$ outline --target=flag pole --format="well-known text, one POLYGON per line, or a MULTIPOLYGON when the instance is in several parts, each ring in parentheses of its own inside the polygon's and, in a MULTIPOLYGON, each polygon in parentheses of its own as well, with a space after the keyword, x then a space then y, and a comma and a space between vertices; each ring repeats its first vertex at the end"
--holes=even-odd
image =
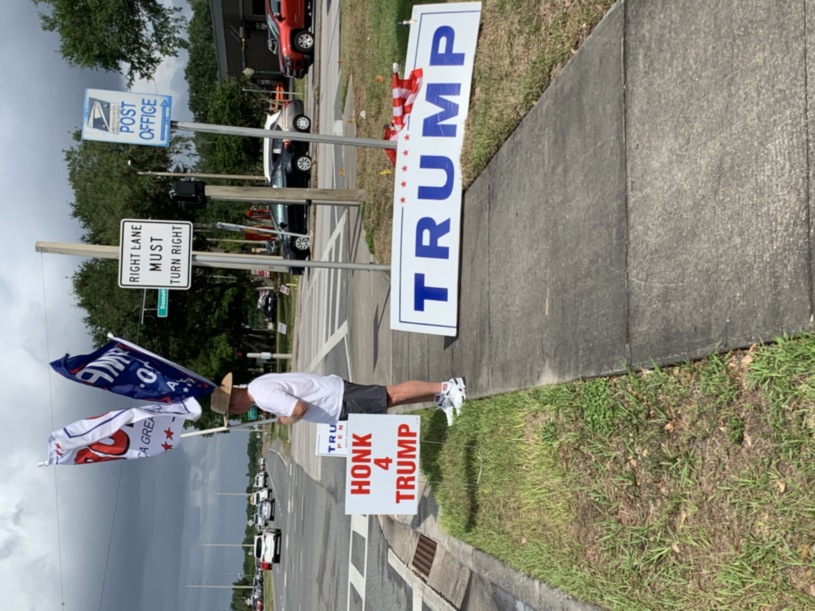
POLYGON ((273 423, 277 421, 277 416, 272 416, 274 417, 255 422, 252 421, 232 426, 225 426, 202 430, 183 433, 179 436, 182 438, 197 436, 213 433, 228 432, 232 430, 241 430, 267 423, 273 423))

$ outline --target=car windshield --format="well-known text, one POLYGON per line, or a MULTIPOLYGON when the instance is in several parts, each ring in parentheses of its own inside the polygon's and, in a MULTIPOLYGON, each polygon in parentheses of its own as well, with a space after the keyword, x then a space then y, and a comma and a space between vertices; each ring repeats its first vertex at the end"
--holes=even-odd
MULTIPOLYGON (((279 27, 276 21, 267 12, 266 19, 266 23, 268 27, 269 33, 269 44, 272 40, 279 41, 280 37, 279 27)), ((279 13, 279 4, 277 13, 279 13)))

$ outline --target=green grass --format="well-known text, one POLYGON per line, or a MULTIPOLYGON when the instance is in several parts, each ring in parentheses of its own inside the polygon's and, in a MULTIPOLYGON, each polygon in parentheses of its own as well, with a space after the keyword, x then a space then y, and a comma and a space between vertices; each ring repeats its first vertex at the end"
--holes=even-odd
POLYGON ((451 534, 495 556, 512 567, 582 599, 610 609, 811 608, 815 606, 815 562, 809 552, 815 541, 815 338, 811 334, 667 368, 655 368, 606 379, 585 380, 467 402, 454 427, 447 428, 442 414, 429 412, 423 420, 423 439, 422 454, 422 472, 434 485, 443 527, 451 534))
POLYGON ((263 579, 264 585, 264 611, 274 611, 275 607, 274 600, 274 584, 272 571, 265 571, 263 579))

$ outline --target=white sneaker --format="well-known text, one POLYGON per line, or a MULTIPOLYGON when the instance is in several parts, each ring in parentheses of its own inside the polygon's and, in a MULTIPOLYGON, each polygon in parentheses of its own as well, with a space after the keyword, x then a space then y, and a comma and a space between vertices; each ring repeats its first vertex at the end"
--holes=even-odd
POLYGON ((452 378, 448 381, 455 384, 461 392, 463 399, 466 400, 466 378, 462 376, 463 377, 458 377, 452 378))
POLYGON ((442 410, 445 414, 447 419, 448 426, 452 426, 454 422, 454 407, 447 398, 444 392, 436 395, 434 401, 438 409, 442 410))
POLYGON ((460 414, 461 407, 466 397, 466 389, 464 386, 462 378, 454 378, 442 383, 442 394, 449 403, 455 409, 456 415, 460 414))

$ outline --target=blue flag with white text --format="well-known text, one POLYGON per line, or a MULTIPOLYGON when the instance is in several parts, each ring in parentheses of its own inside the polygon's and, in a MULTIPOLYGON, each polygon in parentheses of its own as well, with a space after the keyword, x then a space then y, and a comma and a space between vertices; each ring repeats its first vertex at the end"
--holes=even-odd
POLYGON ((208 396, 217 387, 214 383, 176 364, 124 340, 115 337, 110 342, 89 355, 71 356, 67 354, 63 358, 50 363, 54 370, 68 379, 140 400, 168 403, 179 402, 187 398, 200 398, 208 396))

